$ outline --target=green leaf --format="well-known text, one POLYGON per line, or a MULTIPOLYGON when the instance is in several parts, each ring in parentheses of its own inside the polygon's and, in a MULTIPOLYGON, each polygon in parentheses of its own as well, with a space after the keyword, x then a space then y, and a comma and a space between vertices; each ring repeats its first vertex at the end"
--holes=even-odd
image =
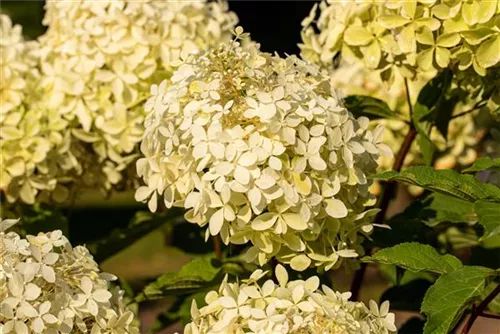
POLYGON ((23 234, 27 234, 36 235, 40 232, 49 232, 55 230, 61 230, 64 235, 68 236, 68 220, 58 208, 44 204, 36 204, 32 206, 28 205, 22 205, 20 217, 21 219, 19 226, 22 230, 23 234))
POLYGON ((479 218, 479 223, 485 228, 485 232, 481 239, 489 238, 494 236, 500 234, 500 203, 489 202, 482 200, 484 201, 479 201, 474 204, 474 208, 479 218))
POLYGON ((412 121, 414 126, 418 133, 417 142, 423 155, 424 161, 428 166, 432 165, 434 155, 436 148, 429 136, 432 126, 436 125, 445 138, 446 137, 449 120, 456 100, 447 100, 445 96, 451 84, 452 74, 451 70, 445 69, 424 86, 421 91, 413 108, 412 121))
POLYGON ((419 311, 425 294, 429 288, 433 283, 429 281, 424 279, 418 279, 412 281, 405 285, 395 286, 391 287, 384 292, 380 300, 380 302, 387 300, 390 302, 391 308, 400 311, 419 311))
POLYGON ((418 134, 417 142, 421 151, 426 165, 432 165, 434 155, 436 148, 429 136, 429 134, 432 124, 426 121, 421 120, 431 114, 431 112, 429 108, 417 102, 414 107, 414 111, 412 117, 412 121, 418 134))
POLYGON ((385 102, 379 99, 368 96, 360 95, 352 95, 345 97, 344 102, 346 107, 355 117, 359 117, 363 116, 367 117, 372 120, 382 118, 394 118, 395 114, 385 102))
POLYGON ((460 174, 452 170, 434 170, 433 168, 425 166, 413 166, 401 172, 391 171, 376 175, 373 177, 381 180, 396 181, 416 185, 426 189, 461 199, 471 202, 484 199, 500 202, 500 188, 494 186, 490 184, 485 184, 480 182, 472 176, 460 174))
POLYGON ((464 200, 438 193, 432 193, 422 199, 418 199, 411 204, 410 207, 421 203, 421 210, 417 214, 418 218, 427 225, 432 227, 444 222, 455 223, 473 223, 477 222, 477 217, 475 214, 472 203, 464 200))
POLYGON ((500 172, 500 158, 483 157, 476 160, 473 165, 466 169, 461 172, 465 173, 473 173, 488 170, 500 172))
MULTIPOLYGON (((417 242, 425 244, 434 244, 437 242, 434 231, 428 226, 422 223, 418 218, 419 211, 417 211, 412 215, 411 211, 406 210, 402 213, 396 215, 387 222, 391 229, 375 229, 371 237, 373 240, 374 246, 384 248, 393 246, 405 242, 417 242)), ((415 205, 414 209, 418 209, 415 205)))
POLYGON ((97 262, 101 262, 122 250, 144 236, 168 222, 173 223, 177 223, 183 221, 183 217, 170 217, 170 215, 160 214, 155 214, 148 212, 137 212, 135 216, 130 223, 128 227, 114 230, 109 236, 87 245, 87 247, 91 252, 97 262))
POLYGON ((370 257, 364 257, 362 261, 367 262, 371 262, 387 264, 392 264, 406 269, 415 272, 425 271, 440 274, 451 272, 461 267, 462 263, 455 257, 448 254, 444 255, 440 255, 434 247, 417 243, 404 243, 391 247, 380 250, 370 257))
POLYGON ((454 110, 456 105, 459 101, 458 96, 454 96, 450 99, 446 98, 444 99, 439 106, 439 110, 436 113, 435 120, 434 120, 436 127, 445 139, 447 138, 448 132, 449 123, 454 110))
POLYGON ((217 285, 222 281, 223 275, 233 273, 238 273, 241 278, 243 272, 245 272, 243 268, 235 269, 238 264, 233 262, 221 264, 212 254, 196 258, 185 265, 177 272, 171 272, 164 274, 158 278, 154 282, 147 285, 142 292, 136 297, 136 301, 159 299, 169 295, 177 295, 188 294, 217 285))
POLYGON ((452 70, 446 69, 442 71, 422 88, 417 99, 417 103, 421 105, 425 106, 430 110, 437 106, 444 97, 451 84, 452 74, 452 70))
MULTIPOLYGON (((487 309, 496 314, 500 314, 500 295, 498 295, 488 304, 487 309)), ((481 296, 481 300, 483 300, 498 286, 498 282, 491 282, 491 283, 487 285, 483 292, 481 296)))
POLYGON ((469 266, 465 266, 455 271, 445 274, 438 278, 434 285, 430 287, 425 296, 422 306, 421 311, 427 315, 427 321, 424 328, 424 334, 448 334, 457 323, 468 306, 476 300, 484 291, 488 278, 494 274, 494 271, 488 268, 469 266))

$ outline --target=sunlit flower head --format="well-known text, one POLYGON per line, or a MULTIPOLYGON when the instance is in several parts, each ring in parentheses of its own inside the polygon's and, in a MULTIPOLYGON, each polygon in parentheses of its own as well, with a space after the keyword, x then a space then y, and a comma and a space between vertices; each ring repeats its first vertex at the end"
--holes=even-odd
POLYGON ((319 4, 319 16, 316 16, 318 6, 314 6, 309 16, 303 22, 301 51, 304 58, 325 65, 331 64, 332 58, 341 53, 343 58, 350 61, 360 61, 368 68, 380 71, 384 80, 392 80, 396 72, 406 77, 414 77, 416 73, 442 69, 449 67, 462 71, 469 69, 481 76, 499 64, 500 34, 499 24, 500 10, 497 1, 460 1, 448 0, 408 1, 326 0, 319 4))
POLYGON ((87 249, 81 246, 73 247, 59 230, 21 238, 16 232, 5 232, 16 220, 0 220, 0 332, 21 334, 36 333, 93 333, 97 334, 112 333, 140 333, 134 319, 134 315, 124 304, 122 291, 117 288, 111 288, 110 282, 116 279, 113 275, 101 272, 87 249))
MULTIPOLYGON (((38 39, 38 44, 30 54, 35 57, 35 67, 40 73, 34 84, 34 91, 27 91, 21 79, 2 81, 2 114, 19 105, 24 95, 24 111, 37 114, 31 117, 31 123, 47 142, 38 143, 36 162, 40 167, 28 173, 18 165, 12 168, 15 173, 25 175, 27 180, 18 178, 14 182, 12 175, 1 183, 9 188, 7 196, 9 201, 21 200, 30 204, 34 203, 43 191, 57 191, 56 200, 67 200, 72 186, 98 188, 107 194, 113 189, 123 189, 137 183, 132 165, 138 156, 138 145, 143 135, 144 105, 151 85, 169 77, 177 65, 182 54, 191 54, 229 40, 238 17, 228 10, 227 2, 189 1, 140 1, 124 0, 102 1, 81 0, 77 1, 46 1, 44 22, 48 31, 38 39), (65 158, 48 162, 47 156, 58 157, 65 154, 65 158)), ((2 69, 8 68, 14 72, 10 77, 23 78, 27 66, 25 58, 14 44, 20 44, 20 27, 11 29, 10 24, 2 23, 2 31, 10 29, 14 37, 6 39, 2 36, 2 69), (7 61, 6 57, 13 58, 14 62, 7 61)), ((14 153, 13 147, 28 146, 18 134, 9 136, 9 149, 14 153)), ((10 122, 17 121, 11 116, 10 122)))
POLYGON ((369 218, 374 212, 365 210, 365 205, 374 204, 367 188, 371 185, 366 176, 375 171, 377 157, 392 154, 386 145, 380 144, 382 127, 370 132, 367 118, 355 119, 340 103, 330 84, 329 76, 317 67, 292 56, 285 58, 260 52, 256 44, 250 43, 243 47, 236 41, 198 55, 189 57, 172 76, 170 86, 165 82, 151 87, 152 96, 147 103, 146 131, 141 146, 144 157, 137 162, 137 171, 147 184, 136 191, 136 200, 148 202, 151 211, 156 211, 159 196, 166 207, 179 206, 187 209, 186 220, 207 227, 206 235, 220 235, 224 243, 243 244, 251 242, 252 246, 247 253, 247 258, 263 264, 273 256, 301 271, 310 266, 331 267, 340 264, 339 257, 357 257, 358 231, 371 231, 369 218))
POLYGON ((240 334, 247 333, 262 334, 275 333, 298 334, 320 333, 325 334, 386 334, 396 332, 394 313, 389 313, 389 302, 384 302, 380 307, 372 300, 367 308, 363 303, 349 301, 350 292, 344 293, 337 292, 324 285, 320 288, 320 280, 316 275, 305 280, 288 281, 288 272, 279 264, 276 269, 278 284, 269 279, 262 285, 257 282, 267 273, 260 270, 255 271, 248 280, 244 280, 241 284, 224 281, 218 291, 211 291, 205 296, 206 306, 198 308, 194 300, 191 309, 192 322, 185 327, 185 334, 205 334, 228 333, 240 334))

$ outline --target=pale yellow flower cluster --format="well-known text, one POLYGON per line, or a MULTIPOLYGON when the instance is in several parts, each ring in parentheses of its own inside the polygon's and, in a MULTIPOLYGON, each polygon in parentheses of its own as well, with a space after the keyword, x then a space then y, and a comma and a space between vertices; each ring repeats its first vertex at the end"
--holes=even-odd
POLYGON ((19 198, 26 203, 34 203, 36 195, 50 195, 54 200, 64 199, 67 195, 67 190, 58 184, 58 179, 72 169, 74 165, 69 149, 70 134, 66 129, 69 123, 54 109, 49 111, 43 102, 38 90, 38 83, 41 79, 33 51, 39 47, 38 42, 24 42, 22 35, 21 27, 17 25, 13 27, 9 17, 0 14, 0 68, 1 72, 0 89, 0 139, 0 187, 5 193, 7 200, 14 201, 19 198))
POLYGON ((207 294, 205 300, 207 305, 199 309, 194 300, 191 309, 192 322, 185 327, 185 334, 217 334, 221 333, 244 334, 267 334, 271 333, 298 334, 320 333, 325 334, 387 334, 396 332, 394 313, 389 313, 389 301, 384 302, 380 307, 371 299, 368 307, 362 303, 349 301, 350 293, 339 293, 323 285, 320 290, 320 280, 316 275, 304 280, 289 281, 288 274, 283 266, 277 265, 276 272, 278 284, 269 279, 261 285, 257 282, 268 273, 258 269, 247 279, 240 284, 223 281, 218 291, 212 291, 207 294))
MULTIPOLYGON (((100 188, 105 192, 135 184, 137 180, 132 165, 138 155, 138 144, 142 138, 144 115, 143 103, 147 98, 151 84, 169 77, 183 54, 193 53, 229 40, 238 17, 228 10, 226 2, 188 1, 119 0, 107 1, 46 1, 46 14, 43 22, 48 28, 31 54, 35 59, 34 67, 39 73, 33 84, 33 91, 25 91, 22 109, 38 115, 30 117, 32 132, 40 131, 48 142, 36 150, 41 155, 31 159, 24 156, 24 164, 36 163, 36 168, 22 171, 20 163, 14 164, 11 155, 17 155, 13 148, 29 145, 21 142, 34 133, 17 133, 6 138, 8 149, 2 151, 2 160, 8 160, 9 169, 2 170, 2 175, 8 174, 9 178, 3 177, 2 187, 6 192, 9 201, 15 201, 20 197, 23 202, 33 204, 41 190, 58 191, 56 198, 62 201, 68 197, 70 186, 100 188), (45 123, 51 123, 49 131, 45 123), (50 162, 46 156, 54 157, 50 162)), ((5 98, 11 103, 21 100, 21 95, 14 98, 11 87, 2 87, 2 111, 5 98)), ((17 65, 2 58, 2 66, 17 69, 17 65)), ((8 44, 9 54, 20 53, 15 47, 8 44)), ((23 67, 28 66, 22 57, 17 57, 23 67)))
POLYGON ((378 156, 393 154, 386 145, 380 143, 383 129, 368 130, 369 121, 366 117, 354 118, 339 102, 330 84, 328 73, 293 56, 283 58, 260 52, 256 44, 241 45, 236 41, 199 55, 189 57, 171 77, 172 84, 152 85, 152 95, 146 105, 148 112, 145 135, 140 148, 145 157, 138 161, 137 170, 147 184, 136 191, 136 200, 147 202, 152 212, 157 209, 158 196, 162 197, 166 207, 179 206, 187 209, 186 220, 207 227, 206 236, 219 234, 225 244, 253 244, 246 254, 248 260, 263 264, 274 257, 300 271, 312 266, 329 269, 340 264, 342 258, 357 257, 360 243, 359 233, 371 231, 370 217, 375 211, 365 211, 365 206, 374 203, 368 190, 371 183, 366 176, 376 170, 378 156))
POLYGON ((444 0, 373 1, 369 0, 327 0, 320 3, 320 16, 316 19, 317 6, 314 7, 309 17, 303 21, 304 28, 302 32, 303 44, 300 45, 303 57, 314 62, 329 65, 334 57, 341 51, 343 58, 350 61, 359 60, 368 68, 380 71, 383 78, 392 80, 396 72, 405 77, 414 77, 416 73, 456 66, 461 71, 471 68, 479 75, 484 76, 489 68, 496 66, 500 61, 500 28, 499 24, 500 8, 498 0, 474 0, 466 1, 444 0), (320 32, 318 34, 313 27, 313 21, 320 32))
POLYGON ((58 334, 78 334, 82 333, 103 334, 138 334, 139 330, 134 319, 134 315, 126 306, 123 299, 124 292, 117 288, 112 288, 110 282, 117 279, 113 275, 101 272, 87 249, 82 246, 73 247, 59 229, 48 233, 41 233, 36 236, 29 235, 24 239, 14 232, 5 232, 9 227, 16 223, 16 220, 0 220, 0 333, 28 334, 33 333, 58 334))

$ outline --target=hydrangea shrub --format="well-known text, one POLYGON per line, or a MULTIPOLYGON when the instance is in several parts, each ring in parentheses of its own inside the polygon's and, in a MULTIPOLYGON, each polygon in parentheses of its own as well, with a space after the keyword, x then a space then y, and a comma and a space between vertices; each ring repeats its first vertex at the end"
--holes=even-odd
POLYGON ((174 323, 183 324, 185 334, 246 333, 330 334, 451 333, 468 334, 481 317, 498 318, 499 272, 496 260, 500 246, 499 123, 500 0, 322 1, 303 22, 301 56, 264 53, 236 23, 237 18, 224 1, 87 0, 46 1, 44 21, 48 31, 35 41, 24 41, 21 28, 0 14, 0 217, 22 216, 21 224, 6 232, 17 220, 0 220, 0 333, 99 334, 148 332, 147 321, 140 327, 132 309, 146 301, 169 298, 168 309, 163 309, 152 330, 159 331, 174 323), (115 276, 100 271, 98 263, 118 261, 114 255, 143 238, 144 245, 159 238, 189 262, 154 279, 141 267, 140 277, 149 281, 121 282, 127 293, 114 284, 115 276), (129 223, 118 221, 131 214, 129 207, 90 209, 76 197, 85 188, 97 188, 107 195, 114 191, 135 189, 135 199, 147 205, 147 212, 135 212, 129 223), (373 285, 373 268, 388 285, 377 300, 368 300, 362 285, 373 285), (401 184, 426 190, 416 197, 400 196, 401 184), (353 272, 350 292, 339 292, 349 276, 332 272, 341 268, 353 272), (396 311, 417 311, 421 312, 401 325, 396 311), (111 232, 101 223, 107 219, 118 227, 111 232), (376 179, 381 191, 371 191, 376 179))

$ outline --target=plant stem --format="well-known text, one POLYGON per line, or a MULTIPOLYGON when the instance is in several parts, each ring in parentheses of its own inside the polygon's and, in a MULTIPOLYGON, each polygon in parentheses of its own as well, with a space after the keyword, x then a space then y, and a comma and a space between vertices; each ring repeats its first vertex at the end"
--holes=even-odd
POLYGON ((475 111, 480 108, 487 104, 487 101, 481 101, 477 103, 470 109, 458 114, 451 117, 450 120, 457 118, 458 118, 465 115, 475 111))
POLYGON ((214 251, 216 256, 218 260, 222 259, 222 249, 221 240, 218 234, 212 237, 212 238, 214 246, 214 251))
POLYGON ((478 316, 481 316, 489 303, 500 293, 500 283, 475 309, 474 307, 473 311, 468 320, 463 328, 461 332, 461 334, 468 334, 478 316))
MULTIPOLYGON (((375 218, 374 222, 378 224, 383 224, 391 200, 395 192, 397 184, 395 181, 385 183, 382 192, 381 198, 378 204, 380 210, 375 218)), ((401 147, 395 158, 392 169, 399 172, 403 165, 405 159, 417 134, 416 130, 412 122, 410 124, 410 128, 404 139, 401 147)), ((355 274, 351 286, 352 300, 357 301, 359 297, 360 290, 367 265, 363 263, 360 268, 355 274)), ((413 110, 407 80, 405 80, 406 94, 408 104, 410 112, 410 119, 412 119, 413 110)))
POLYGON ((500 315, 494 314, 484 313, 484 312, 478 315, 481 317, 490 318, 495 319, 499 319, 500 321, 500 315))
POLYGON ((367 265, 366 263, 361 263, 361 268, 356 271, 351 284, 350 290, 352 294, 351 300, 355 301, 359 301, 359 297, 360 291, 363 281, 364 275, 366 271, 367 265))

